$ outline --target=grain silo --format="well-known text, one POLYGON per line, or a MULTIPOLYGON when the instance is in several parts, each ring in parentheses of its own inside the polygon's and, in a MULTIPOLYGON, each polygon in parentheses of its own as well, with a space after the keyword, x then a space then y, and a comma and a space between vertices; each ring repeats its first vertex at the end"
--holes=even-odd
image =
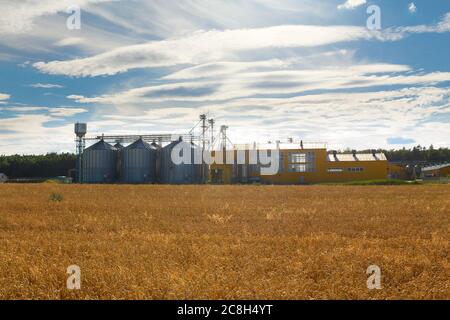
POLYGON ((84 150, 82 157, 83 168, 82 181, 85 183, 113 183, 116 179, 116 160, 117 154, 116 149, 109 144, 102 140, 84 150))
POLYGON ((161 167, 160 170, 160 182, 164 184, 184 184, 201 183, 202 180, 201 175, 201 165, 197 164, 194 164, 194 154, 198 148, 194 144, 190 143, 183 142, 181 139, 176 141, 172 142, 160 150, 161 167), (171 158, 172 150, 180 144, 184 144, 185 149, 190 149, 191 153, 191 159, 190 163, 176 164, 172 161, 172 156, 171 158))
POLYGON ((141 138, 136 141, 122 150, 121 153, 122 168, 121 173, 121 181, 125 183, 133 183, 137 184, 144 183, 156 183, 156 155, 157 157, 156 149, 141 138))

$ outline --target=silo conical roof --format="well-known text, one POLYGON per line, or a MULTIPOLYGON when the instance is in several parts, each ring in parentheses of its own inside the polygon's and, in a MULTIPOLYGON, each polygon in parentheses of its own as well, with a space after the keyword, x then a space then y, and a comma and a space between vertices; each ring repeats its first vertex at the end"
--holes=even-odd
POLYGON ((114 150, 114 147, 110 145, 111 144, 105 142, 104 140, 100 140, 100 141, 91 146, 86 149, 86 151, 93 150, 114 150))
POLYGON ((139 138, 139 139, 130 145, 125 148, 127 149, 153 149, 153 147, 142 139, 143 138, 139 138))
POLYGON ((181 140, 177 140, 173 141, 164 147, 164 149, 171 149, 183 141, 181 140))

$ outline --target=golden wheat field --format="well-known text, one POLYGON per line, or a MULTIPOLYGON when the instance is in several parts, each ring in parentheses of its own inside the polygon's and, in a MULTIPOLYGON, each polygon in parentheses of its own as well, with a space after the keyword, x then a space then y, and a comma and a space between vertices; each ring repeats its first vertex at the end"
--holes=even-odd
POLYGON ((10 185, 0 185, 0 298, 5 299, 407 299, 449 299, 450 259, 450 186, 218 186, 90 186, 46 184, 36 185, 10 185), (81 267, 81 290, 69 291, 66 286, 66 268, 73 263, 81 267), (382 290, 367 289, 367 266, 377 264, 382 270, 382 290), (51 199, 52 192, 61 195, 61 199, 51 199))

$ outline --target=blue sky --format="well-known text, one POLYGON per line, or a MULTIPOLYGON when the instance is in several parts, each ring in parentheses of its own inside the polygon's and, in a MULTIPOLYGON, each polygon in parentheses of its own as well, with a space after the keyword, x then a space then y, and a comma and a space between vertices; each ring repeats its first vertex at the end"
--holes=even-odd
POLYGON ((199 113, 208 112, 220 124, 228 124, 231 140, 235 143, 293 138, 329 142, 330 148, 396 148, 415 145, 450 146, 450 1, 332 0, 226 0, 145 1, 141 0, 26 0, 22 1, 5 0, 0 3, 0 154, 23 154, 56 151, 74 151, 73 122, 87 121, 90 135, 103 133, 128 134, 187 132, 197 122, 199 113), (65 25, 70 14, 65 11, 74 4, 81 8, 81 30, 69 30, 65 25), (377 4, 381 13, 381 30, 367 29, 367 7, 377 4))

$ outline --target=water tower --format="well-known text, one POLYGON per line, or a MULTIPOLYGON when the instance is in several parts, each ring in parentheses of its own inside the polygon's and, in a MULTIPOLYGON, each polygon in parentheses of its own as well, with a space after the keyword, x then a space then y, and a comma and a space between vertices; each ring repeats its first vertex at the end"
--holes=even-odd
POLYGON ((77 180, 80 184, 82 181, 82 155, 84 151, 85 147, 85 140, 84 138, 87 132, 87 124, 85 123, 75 123, 74 130, 76 137, 76 141, 77 163, 77 180))

